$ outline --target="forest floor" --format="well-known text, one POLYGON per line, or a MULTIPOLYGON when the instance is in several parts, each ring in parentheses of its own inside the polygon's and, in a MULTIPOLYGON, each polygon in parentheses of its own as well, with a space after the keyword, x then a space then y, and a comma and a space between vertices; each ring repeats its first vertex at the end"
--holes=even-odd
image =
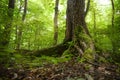
POLYGON ((0 68, 0 73, 1 71, 0 75, 1 75, 4 77, 0 78, 0 80, 120 80, 119 66, 112 63, 104 62, 106 63, 101 63, 97 64, 97 63, 95 64, 87 62, 80 62, 78 61, 74 58, 71 59, 67 61, 55 64, 48 63, 43 65, 44 66, 39 66, 32 68, 28 67, 24 67, 26 66, 20 68, 10 67, 6 69, 2 68, 0 68))

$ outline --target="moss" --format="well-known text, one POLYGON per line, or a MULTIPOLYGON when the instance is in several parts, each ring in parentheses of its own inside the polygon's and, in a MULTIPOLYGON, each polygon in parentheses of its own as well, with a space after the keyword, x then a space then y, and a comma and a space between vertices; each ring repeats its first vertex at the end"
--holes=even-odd
POLYGON ((43 56, 41 55, 50 56, 61 56, 63 53, 68 47, 66 44, 60 44, 58 45, 53 47, 47 48, 40 50, 34 51, 36 52, 31 53, 31 55, 38 56, 43 56))

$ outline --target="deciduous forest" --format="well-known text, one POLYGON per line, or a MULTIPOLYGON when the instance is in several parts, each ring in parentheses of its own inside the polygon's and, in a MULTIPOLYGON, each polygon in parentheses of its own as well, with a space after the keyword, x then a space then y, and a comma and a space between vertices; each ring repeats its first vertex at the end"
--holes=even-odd
POLYGON ((120 0, 1 0, 0 3, 0 80, 120 80, 120 0))

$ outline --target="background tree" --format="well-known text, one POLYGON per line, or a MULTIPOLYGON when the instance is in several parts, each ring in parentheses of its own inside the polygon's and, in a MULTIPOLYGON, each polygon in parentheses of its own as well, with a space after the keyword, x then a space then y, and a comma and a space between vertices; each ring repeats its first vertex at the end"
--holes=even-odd
MULTIPOLYGON (((17 31, 16 35, 17 37, 16 38, 17 44, 16 49, 20 49, 22 47, 20 47, 22 43, 22 33, 23 25, 19 25, 19 28, 16 29, 16 33, 17 31)), ((25 19, 27 11, 27 0, 24 0, 23 7, 24 8, 22 16, 22 24, 24 24, 25 19)), ((20 6, 19 10, 20 8, 21 9, 21 4, 20 6)), ((21 11, 21 10, 20 10, 20 11, 21 11)))
POLYGON ((112 44, 112 49, 113 53, 112 51, 112 56, 115 61, 120 62, 119 60, 120 52, 120 35, 119 37, 120 33, 120 26, 119 28, 120 24, 119 23, 120 19, 118 18, 120 18, 119 13, 120 8, 118 4, 120 3, 119 0, 113 1, 115 0, 111 0, 112 10, 112 14, 111 23, 111 27, 109 27, 110 31, 110 37, 112 44))
POLYGON ((58 44, 57 43, 58 35, 58 10, 59 4, 59 0, 56 0, 55 3, 55 8, 54 21, 54 45, 58 44))
POLYGON ((13 24, 14 20, 13 22, 14 18, 13 20, 14 15, 15 1, 16 0, 7 0, 9 1, 3 0, 5 1, 1 1, 3 2, 0 9, 1 9, 0 15, 1 13, 3 16, 2 18, 1 16, 0 25, 0 71, 7 67, 8 63, 9 63, 11 58, 10 52, 9 48, 10 49, 9 45, 10 46, 11 35, 13 28, 13 24))
POLYGON ((12 24, 14 12, 15 2, 15 0, 9 0, 8 2, 8 6, 7 13, 5 19, 7 19, 4 25, 4 30, 3 30, 1 35, 0 44, 1 46, 0 47, 7 47, 9 45, 11 33, 12 28, 12 24))

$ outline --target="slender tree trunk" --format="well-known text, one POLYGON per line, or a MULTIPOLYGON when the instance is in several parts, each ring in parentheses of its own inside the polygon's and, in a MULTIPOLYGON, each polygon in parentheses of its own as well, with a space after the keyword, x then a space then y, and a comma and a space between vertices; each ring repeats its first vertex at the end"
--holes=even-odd
POLYGON ((112 27, 114 27, 114 15, 115 13, 114 2, 115 1, 111 0, 112 8, 112 22, 111 20, 112 24, 112 27))
POLYGON ((94 18, 94 36, 96 36, 96 11, 94 10, 93 12, 94 16, 93 14, 94 18))
MULTIPOLYGON (((87 15, 90 7, 90 4, 91 0, 88 0, 86 10, 84 15, 85 19, 87 15)), ((92 38, 88 29, 86 22, 85 23, 84 29, 86 34, 91 38, 92 38)))
MULTIPOLYGON (((22 27, 23 29, 22 24, 21 26, 19 26, 18 30, 18 34, 17 34, 18 36, 17 39, 18 37, 17 42, 17 49, 20 49, 22 41, 22 27)), ((24 9, 22 17, 22 23, 24 24, 25 19, 27 10, 27 0, 24 0, 24 9)))
MULTIPOLYGON (((112 31, 111 36, 115 34, 114 23, 114 17, 115 13, 114 2, 115 1, 111 0, 112 8, 112 17, 111 21, 112 25, 112 31)), ((112 41, 113 49, 113 54, 115 51, 115 45, 114 41, 112 41)))
POLYGON ((86 12, 85 13, 85 17, 86 17, 89 10, 90 4, 90 0, 88 0, 87 5, 86 12))
POLYGON ((55 4, 55 8, 54 21, 54 45, 56 45, 58 40, 58 12, 59 0, 56 0, 55 4))
MULTIPOLYGON (((14 49, 18 49, 17 45, 18 43, 18 35, 19 29, 19 25, 16 25, 15 28, 16 29, 15 32, 15 44, 16 44, 14 48, 14 49)), ((19 19, 22 6, 22 2, 20 1, 17 2, 20 3, 19 7, 16 18, 17 18, 18 21, 19 19)))
POLYGON ((24 12, 22 18, 23 23, 25 20, 26 15, 27 11, 27 0, 25 0, 24 3, 24 12))
POLYGON ((2 47, 7 47, 9 45, 11 32, 12 28, 12 24, 14 11, 15 4, 15 0, 9 0, 8 6, 8 10, 6 18, 7 19, 6 24, 4 27, 4 30, 2 34, 4 35, 1 35, 1 43, 0 43, 2 47))

